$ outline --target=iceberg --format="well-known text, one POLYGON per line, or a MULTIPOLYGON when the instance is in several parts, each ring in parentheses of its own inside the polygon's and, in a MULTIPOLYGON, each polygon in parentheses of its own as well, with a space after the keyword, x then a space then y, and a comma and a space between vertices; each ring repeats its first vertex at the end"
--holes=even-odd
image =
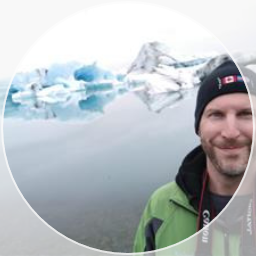
POLYGON ((177 91, 188 88, 193 88, 195 79, 194 74, 197 69, 202 66, 210 60, 213 56, 202 57, 188 56, 182 58, 177 54, 172 53, 171 49, 162 43, 158 42, 151 42, 143 45, 140 50, 138 55, 131 65, 127 72, 127 79, 132 80, 146 81, 150 90, 154 93, 161 93, 166 92, 177 91))
POLYGON ((74 80, 73 79, 73 75, 76 70, 80 68, 83 64, 79 62, 73 61, 65 63, 55 63, 50 66, 47 70, 48 70, 47 73, 45 80, 45 86, 48 86, 60 83, 65 83, 64 81, 74 80))
POLYGON ((86 82, 95 82, 99 81, 112 80, 116 79, 116 76, 109 71, 98 67, 96 63, 91 64, 93 65, 87 65, 83 66, 75 71, 74 74, 74 78, 77 80, 82 80, 86 82))

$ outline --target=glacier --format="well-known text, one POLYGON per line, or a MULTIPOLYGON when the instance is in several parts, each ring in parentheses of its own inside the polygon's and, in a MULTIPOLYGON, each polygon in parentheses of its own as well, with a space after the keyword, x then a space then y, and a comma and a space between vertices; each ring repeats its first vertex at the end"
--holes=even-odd
MULTIPOLYGON (((36 119, 50 119, 66 121, 78 120, 90 122, 103 115, 106 106, 128 92, 139 98, 146 105, 148 110, 158 113, 168 107, 174 107, 187 98, 193 97, 198 87, 205 77, 220 64, 230 59, 230 55, 218 53, 207 53, 203 55, 184 55, 172 51, 170 47, 160 42, 151 42, 143 44, 137 56, 126 71, 122 73, 100 67, 97 62, 86 64, 75 61, 71 61, 67 63, 54 63, 49 67, 37 68, 28 72, 20 72, 15 74, 10 87, 6 101, 5 110, 5 118, 19 118, 27 120, 36 119)), ((242 65, 251 65, 256 63, 256 54, 247 54, 249 55, 238 54, 237 57, 242 65)))

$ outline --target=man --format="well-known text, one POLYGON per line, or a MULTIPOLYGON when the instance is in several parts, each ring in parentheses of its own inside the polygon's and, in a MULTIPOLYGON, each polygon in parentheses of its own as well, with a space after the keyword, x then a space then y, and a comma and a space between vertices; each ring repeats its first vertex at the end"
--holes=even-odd
MULTIPOLYGON (((201 146, 197 147, 185 157, 174 182, 169 183, 156 191, 148 202, 137 231, 134 247, 134 252, 150 251, 166 247, 181 241, 189 237, 205 226, 218 215, 227 204, 238 187, 246 169, 251 149, 253 129, 251 105, 245 84, 239 71, 232 61, 228 61, 212 72, 202 83, 198 92, 195 113, 195 130, 201 141, 201 146)), ((197 255, 206 255, 204 245, 212 245, 213 236, 209 230, 205 230, 200 237, 202 243, 198 243, 195 249, 197 255)), ((225 255, 230 248, 216 248, 221 251, 216 255, 225 255)), ((224 246, 220 240, 220 245, 224 246)))

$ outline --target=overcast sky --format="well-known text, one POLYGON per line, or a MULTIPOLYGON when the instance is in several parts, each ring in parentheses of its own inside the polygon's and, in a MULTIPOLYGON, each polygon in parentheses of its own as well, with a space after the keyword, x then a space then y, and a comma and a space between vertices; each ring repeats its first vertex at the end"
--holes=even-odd
POLYGON ((166 43, 173 49, 186 53, 217 51, 222 50, 222 46, 216 38, 193 21, 184 16, 161 7, 143 4, 138 4, 134 5, 129 3, 127 5, 114 3, 107 6, 100 6, 83 11, 61 22, 48 31, 38 39, 18 67, 18 71, 24 71, 39 67, 47 67, 51 64, 56 62, 61 63, 73 60, 78 60, 87 63, 98 61, 99 65, 109 68, 126 67, 137 55, 140 48, 143 43, 151 41, 158 41, 166 43))

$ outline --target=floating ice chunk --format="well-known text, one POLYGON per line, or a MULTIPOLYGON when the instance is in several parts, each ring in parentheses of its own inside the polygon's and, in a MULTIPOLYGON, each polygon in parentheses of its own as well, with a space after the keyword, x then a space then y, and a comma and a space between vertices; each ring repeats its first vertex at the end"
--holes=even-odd
POLYGON ((36 98, 44 102, 53 103, 66 101, 67 99, 70 95, 70 90, 66 88, 62 85, 55 85, 38 91, 32 90, 23 91, 14 93, 12 97, 13 102, 17 103, 21 103, 30 99, 36 98))
POLYGON ((62 85, 54 85, 54 86, 47 88, 46 88, 42 90, 37 93, 37 97, 41 100, 45 102, 51 103, 58 102, 65 102, 70 95, 71 94, 70 90, 66 88, 62 85))

